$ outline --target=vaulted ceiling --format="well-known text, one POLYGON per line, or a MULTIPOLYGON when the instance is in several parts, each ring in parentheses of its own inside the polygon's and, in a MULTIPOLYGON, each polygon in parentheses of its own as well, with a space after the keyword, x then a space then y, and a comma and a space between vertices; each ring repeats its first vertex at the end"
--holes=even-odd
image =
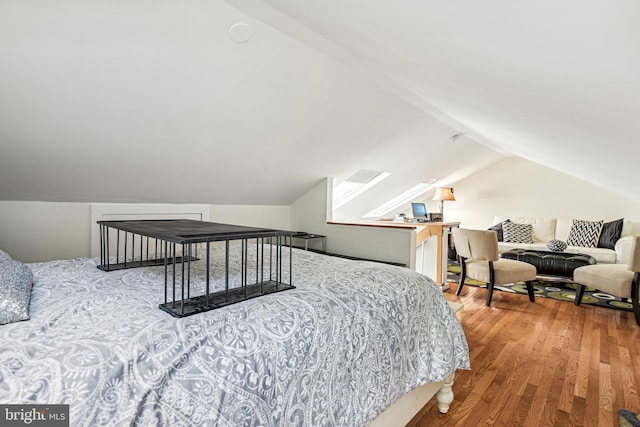
POLYGON ((367 0, 159 1, 0 0, 0 200, 19 200, 204 203, 223 204, 289 204, 326 175, 344 178, 363 168, 393 172, 384 194, 404 191, 418 182, 433 178, 450 183, 509 155, 516 155, 640 198, 640 177, 635 168, 640 155, 640 123, 635 117, 640 110, 640 3, 633 1, 536 2, 524 4, 505 0, 456 2, 367 0), (450 136, 464 132, 464 137, 450 143, 450 136))

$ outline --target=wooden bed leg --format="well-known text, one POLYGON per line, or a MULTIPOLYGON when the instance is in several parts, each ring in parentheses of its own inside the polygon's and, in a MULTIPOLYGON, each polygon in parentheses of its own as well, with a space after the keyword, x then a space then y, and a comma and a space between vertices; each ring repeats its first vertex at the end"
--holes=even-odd
POLYGON ((444 414, 448 412, 450 405, 454 399, 454 395, 452 391, 453 382, 454 382, 455 373, 452 373, 445 381, 443 385, 438 391, 435 396, 439 412, 444 414))

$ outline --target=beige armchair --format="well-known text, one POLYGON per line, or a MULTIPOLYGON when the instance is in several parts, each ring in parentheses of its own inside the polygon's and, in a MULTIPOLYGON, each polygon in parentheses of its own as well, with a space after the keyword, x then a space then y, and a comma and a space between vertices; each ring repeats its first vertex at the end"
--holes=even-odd
POLYGON ((630 256, 627 264, 598 264, 580 267, 574 270, 573 279, 578 284, 575 301, 575 305, 580 305, 583 297, 586 286, 610 293, 622 298, 630 298, 637 324, 640 325, 640 307, 638 302, 640 281, 640 237, 634 236, 632 243, 630 256))
POLYGON ((455 295, 460 295, 466 278, 478 280, 488 284, 488 292, 486 305, 490 306, 493 290, 495 284, 507 284, 522 281, 526 283, 529 299, 531 303, 535 301, 534 296, 533 281, 538 274, 534 265, 519 261, 499 258, 497 236, 495 231, 483 230, 472 230, 453 227, 452 232, 457 252, 460 257, 461 272, 459 285, 455 295))

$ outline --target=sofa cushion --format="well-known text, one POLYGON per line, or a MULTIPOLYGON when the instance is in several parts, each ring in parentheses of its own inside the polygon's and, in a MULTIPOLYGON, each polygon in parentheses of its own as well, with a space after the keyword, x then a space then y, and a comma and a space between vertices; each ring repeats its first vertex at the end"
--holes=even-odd
MULTIPOLYGON (((537 274, 536 269, 533 265, 518 261, 506 259, 501 259, 493 263, 494 269, 494 278, 495 284, 504 284, 513 283, 517 281, 522 281, 535 280, 537 274)), ((490 280, 490 275, 487 261, 477 260, 466 260, 465 263, 468 277, 488 283, 490 280)))
MULTIPOLYGON (((498 242, 498 248, 500 253, 508 251, 512 249, 523 248, 533 250, 539 250, 543 251, 548 250, 546 243, 540 243, 526 244, 518 243, 502 242, 498 242)), ((576 253, 578 251, 573 251, 576 253)))
POLYGON ((602 248, 615 249, 615 244, 621 236, 622 231, 623 227, 623 219, 617 220, 605 223, 603 225, 598 242, 597 247, 602 248))
POLYGON ((618 263, 617 253, 613 250, 604 248, 590 248, 570 246, 564 251, 567 252, 578 253, 592 256, 596 259, 596 263, 600 264, 603 263, 609 264, 610 263, 618 263))
POLYGON ((556 221, 555 237, 554 238, 558 240, 567 241, 573 222, 573 219, 569 218, 558 218, 556 221))
POLYGON ((503 224, 503 242, 533 244, 532 235, 532 224, 521 224, 513 222, 506 222, 506 220, 503 224))
POLYGON ((566 243, 571 246, 575 246, 591 248, 596 248, 603 225, 603 221, 596 221, 574 220, 566 243))

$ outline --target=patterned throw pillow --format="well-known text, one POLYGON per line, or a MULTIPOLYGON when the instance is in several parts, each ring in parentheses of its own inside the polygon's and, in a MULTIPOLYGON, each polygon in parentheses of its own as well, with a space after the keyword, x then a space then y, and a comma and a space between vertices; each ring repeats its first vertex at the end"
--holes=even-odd
POLYGON ((546 245, 549 250, 552 251, 556 252, 560 252, 564 251, 567 247, 568 246, 566 242, 560 240, 554 239, 555 240, 550 240, 546 245))
POLYGON ((622 231, 623 225, 623 218, 615 221, 604 223, 598 242, 597 247, 600 248, 615 249, 616 242, 620 239, 622 231))
POLYGON ((522 243, 531 244, 533 243, 532 236, 532 225, 528 224, 520 224, 506 221, 502 223, 503 228, 503 232, 504 242, 515 243, 522 243))
POLYGON ((603 221, 592 221, 574 220, 566 243, 570 246, 577 246, 591 248, 596 248, 603 225, 603 221))
POLYGON ((29 319, 29 308, 32 288, 33 276, 31 271, 27 266, 20 262, 11 260, 0 261, 0 325, 29 319))

